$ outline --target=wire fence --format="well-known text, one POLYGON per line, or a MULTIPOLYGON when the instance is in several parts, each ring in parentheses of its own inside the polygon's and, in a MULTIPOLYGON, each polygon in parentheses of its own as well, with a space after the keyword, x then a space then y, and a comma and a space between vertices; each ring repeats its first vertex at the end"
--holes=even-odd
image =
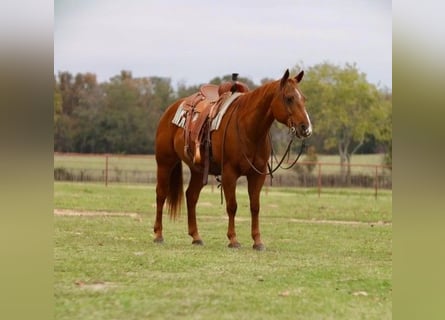
MULTIPOLYGON (((111 183, 131 183, 156 184, 156 162, 153 155, 129 155, 54 153, 54 181, 103 182, 106 186, 111 183)), ((273 175, 273 179, 268 178, 265 186, 288 187, 296 187, 317 188, 319 194, 326 188, 366 188, 373 189, 376 197, 379 189, 392 189, 392 172, 390 167, 379 164, 351 164, 342 166, 338 163, 328 162, 299 162, 293 169, 289 170, 280 169, 273 175)), ((209 184, 213 189, 217 184, 216 179, 209 178, 209 184)), ((184 181, 188 181, 190 173, 184 168, 184 181)), ((245 179, 240 179, 238 184, 246 184, 245 179)))

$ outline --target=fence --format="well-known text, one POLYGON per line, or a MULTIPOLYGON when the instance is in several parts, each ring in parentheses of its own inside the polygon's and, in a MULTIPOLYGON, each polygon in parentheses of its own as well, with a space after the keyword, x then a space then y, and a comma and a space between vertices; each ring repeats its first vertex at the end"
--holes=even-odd
MULTIPOLYGON (((54 153, 54 181, 88 181, 103 182, 106 186, 110 183, 143 183, 152 184, 156 183, 156 163, 153 155, 119 155, 103 154, 99 155, 54 153)), ((339 163, 329 162, 299 162, 294 168, 286 171, 282 169, 277 170, 272 179, 266 182, 268 186, 317 188, 319 196, 323 188, 372 188, 376 197, 379 189, 392 189, 392 177, 390 167, 378 164, 350 164, 349 168, 343 168, 350 170, 350 175, 346 176, 341 173, 341 167, 339 163)), ((189 171, 184 169, 184 182, 189 179, 189 171)), ((209 183, 213 189, 216 183, 215 179, 210 178, 209 183)), ((245 184, 245 179, 240 179, 238 184, 245 184)))

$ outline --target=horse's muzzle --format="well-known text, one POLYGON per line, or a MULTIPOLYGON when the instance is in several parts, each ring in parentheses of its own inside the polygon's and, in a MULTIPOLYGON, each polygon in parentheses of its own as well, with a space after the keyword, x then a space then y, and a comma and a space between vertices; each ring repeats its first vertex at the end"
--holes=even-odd
POLYGON ((302 123, 297 126, 292 126, 291 128, 291 132, 295 134, 299 139, 308 138, 312 133, 312 128, 310 124, 308 125, 302 123))

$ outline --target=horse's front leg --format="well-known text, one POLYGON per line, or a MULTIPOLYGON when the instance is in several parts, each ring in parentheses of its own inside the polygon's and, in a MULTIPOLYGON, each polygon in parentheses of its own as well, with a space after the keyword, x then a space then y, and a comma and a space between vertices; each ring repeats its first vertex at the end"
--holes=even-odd
POLYGON ((265 175, 254 174, 247 176, 248 184, 248 190, 250 203, 251 219, 251 235, 254 242, 253 249, 258 250, 264 250, 265 248, 261 240, 260 228, 259 223, 260 197, 260 193, 265 180, 265 175))
POLYGON ((193 238, 192 244, 198 245, 202 245, 203 242, 199 234, 196 219, 196 205, 201 191, 203 187, 203 174, 191 171, 191 178, 188 187, 186 191, 187 209, 188 221, 188 231, 189 235, 193 238))
POLYGON ((235 224, 235 217, 237 209, 236 192, 236 184, 237 176, 228 168, 224 168, 222 180, 222 185, 226 202, 226 208, 228 216, 228 227, 227 236, 229 240, 228 247, 233 248, 238 248, 241 246, 236 237, 235 224))

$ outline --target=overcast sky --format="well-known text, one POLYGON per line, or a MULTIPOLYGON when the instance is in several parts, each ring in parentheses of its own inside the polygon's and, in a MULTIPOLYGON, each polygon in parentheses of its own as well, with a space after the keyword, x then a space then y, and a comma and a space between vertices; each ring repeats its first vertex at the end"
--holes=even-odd
POLYGON ((226 0, 222 1, 194 0, 56 0, 55 5, 54 36, 54 74, 60 71, 96 73, 99 81, 105 81, 124 70, 131 70, 134 77, 153 76, 170 77, 174 86, 180 81, 190 85, 204 83, 216 76, 222 76, 236 72, 259 83, 262 78, 279 78, 286 68, 292 68, 299 64, 307 67, 326 61, 336 64, 356 63, 359 70, 367 74, 368 81, 378 85, 392 88, 392 14, 391 1, 383 0, 272 0, 226 0))

